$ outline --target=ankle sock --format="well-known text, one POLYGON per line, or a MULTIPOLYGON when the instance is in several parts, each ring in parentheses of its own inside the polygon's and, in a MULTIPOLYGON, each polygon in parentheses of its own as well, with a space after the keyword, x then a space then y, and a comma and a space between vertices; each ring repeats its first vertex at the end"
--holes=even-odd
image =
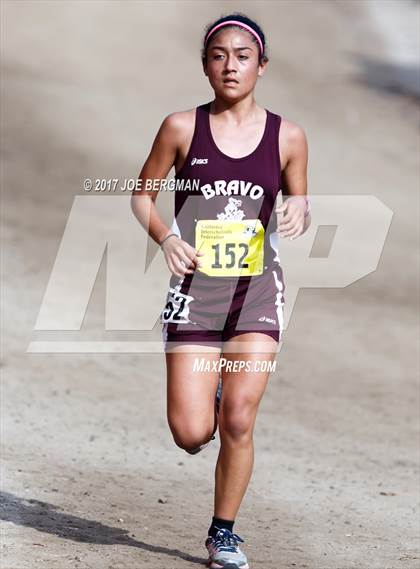
POLYGON ((233 530, 234 521, 221 519, 213 516, 211 525, 208 531, 208 535, 214 537, 215 537, 218 530, 219 529, 227 529, 232 532, 233 530))

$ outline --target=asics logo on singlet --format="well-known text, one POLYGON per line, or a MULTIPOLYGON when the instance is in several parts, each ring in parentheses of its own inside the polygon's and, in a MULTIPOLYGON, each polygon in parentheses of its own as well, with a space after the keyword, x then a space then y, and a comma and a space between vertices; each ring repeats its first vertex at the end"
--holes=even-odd
POLYGON ((208 159, 206 158, 198 158, 194 157, 191 161, 191 165, 197 165, 206 164, 208 163, 208 159))
POLYGON ((200 189, 206 199, 209 199, 219 195, 228 196, 233 195, 244 196, 248 196, 252 199, 257 200, 264 194, 264 190, 261 186, 252 184, 252 182, 246 182, 242 180, 231 180, 228 182, 225 180, 216 180, 211 184, 206 184, 200 187, 200 189))

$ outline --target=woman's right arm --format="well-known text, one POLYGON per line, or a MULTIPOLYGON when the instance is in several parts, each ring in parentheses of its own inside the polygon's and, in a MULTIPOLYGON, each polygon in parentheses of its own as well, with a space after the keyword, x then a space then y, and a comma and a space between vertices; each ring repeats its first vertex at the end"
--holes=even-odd
MULTIPOLYGON (((133 191, 131 199, 131 207, 135 216, 143 227, 154 240, 159 244, 172 232, 160 217, 155 203, 158 195, 158 190, 147 191, 144 189, 148 180, 160 180, 165 179, 175 162, 185 128, 183 117, 184 113, 174 113, 165 118, 155 138, 151 151, 140 172, 141 188, 133 191)), ((192 273, 199 262, 197 256, 202 254, 178 237, 169 237, 161 246, 170 271, 178 276, 183 276, 188 273, 192 273)))

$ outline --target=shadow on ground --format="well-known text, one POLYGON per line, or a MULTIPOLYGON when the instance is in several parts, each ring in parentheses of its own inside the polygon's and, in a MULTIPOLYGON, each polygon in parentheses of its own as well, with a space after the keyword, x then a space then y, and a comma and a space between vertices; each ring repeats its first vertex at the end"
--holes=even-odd
POLYGON ((0 492, 0 499, 1 506, 0 513, 0 519, 22 526, 30 527, 40 532, 48 533, 61 538, 79 542, 111 545, 115 544, 120 545, 136 547, 152 553, 157 553, 180 558, 188 562, 205 565, 207 560, 189 555, 179 550, 154 545, 134 539, 128 535, 128 530, 105 525, 97 521, 86 519, 62 512, 54 505, 34 499, 25 499, 6 492, 0 492))

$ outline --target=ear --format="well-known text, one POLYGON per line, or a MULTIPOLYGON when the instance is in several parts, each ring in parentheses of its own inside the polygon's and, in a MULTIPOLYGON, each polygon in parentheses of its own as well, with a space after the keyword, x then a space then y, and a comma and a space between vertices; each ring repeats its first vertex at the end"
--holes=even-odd
POLYGON ((208 76, 207 68, 207 64, 204 60, 202 64, 203 66, 203 71, 206 77, 207 76, 208 76))
POLYGON ((268 62, 268 60, 266 60, 261 63, 259 63, 258 73, 258 77, 262 77, 264 74, 265 73, 268 62))

